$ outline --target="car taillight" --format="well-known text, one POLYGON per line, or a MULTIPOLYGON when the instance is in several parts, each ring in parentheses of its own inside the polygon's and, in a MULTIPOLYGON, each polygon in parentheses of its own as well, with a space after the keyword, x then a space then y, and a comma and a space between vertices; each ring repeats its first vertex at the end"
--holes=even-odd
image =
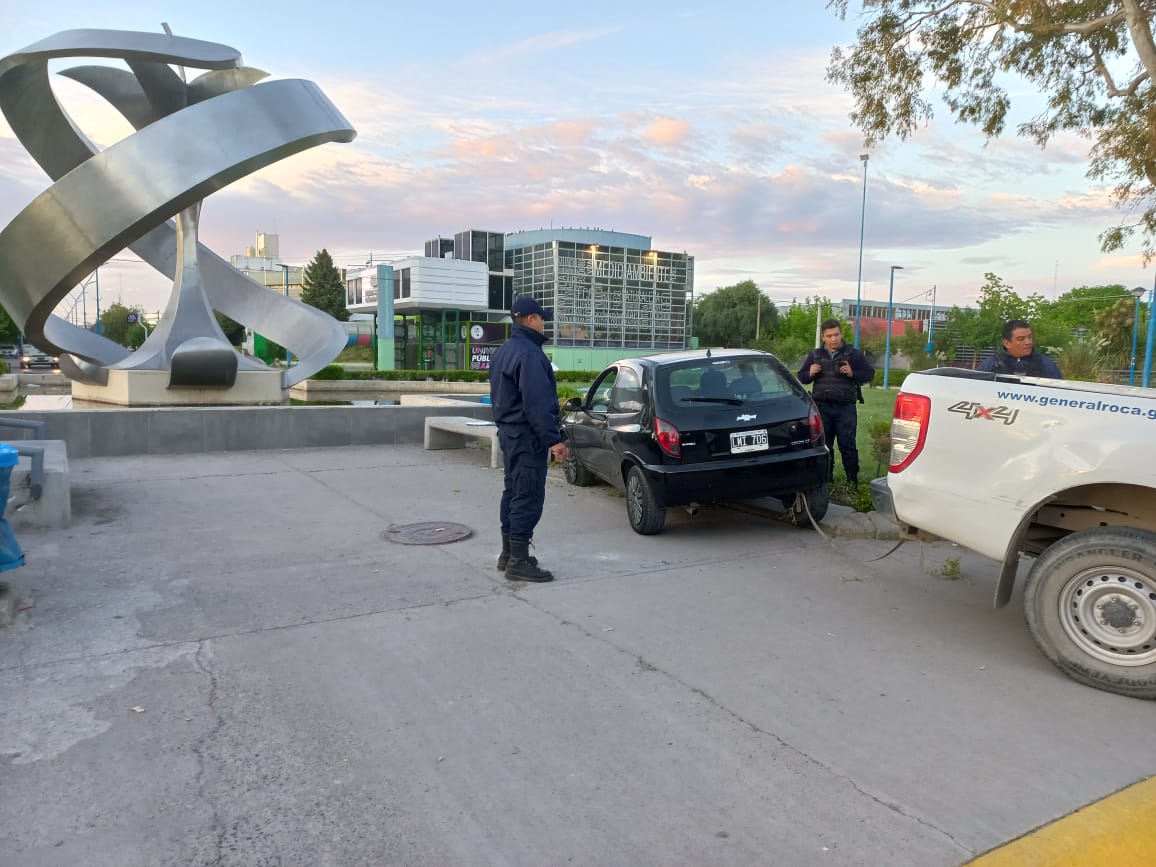
POLYGON ((656 417, 655 422, 655 437, 663 452, 672 457, 681 457, 681 447, 680 434, 677 428, 672 424, 656 417))
POLYGON ((808 419, 810 434, 810 439, 812 446, 818 445, 822 439, 823 435, 823 428, 821 416, 816 407, 812 406, 810 409, 808 419))
POLYGON ((891 430, 891 446, 889 462, 889 472, 898 473, 911 464, 921 451, 925 443, 931 408, 930 398, 924 395, 900 393, 896 399, 891 430))

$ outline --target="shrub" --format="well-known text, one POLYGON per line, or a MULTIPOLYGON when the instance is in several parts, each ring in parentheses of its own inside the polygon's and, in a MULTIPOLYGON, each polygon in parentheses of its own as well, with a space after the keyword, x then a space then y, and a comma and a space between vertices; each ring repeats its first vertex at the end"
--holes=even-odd
MULTIPOLYGON (((912 371, 891 369, 888 376, 888 387, 900 387, 907 376, 912 371)), ((882 387, 884 375, 882 368, 876 368, 872 385, 874 387, 882 387)))

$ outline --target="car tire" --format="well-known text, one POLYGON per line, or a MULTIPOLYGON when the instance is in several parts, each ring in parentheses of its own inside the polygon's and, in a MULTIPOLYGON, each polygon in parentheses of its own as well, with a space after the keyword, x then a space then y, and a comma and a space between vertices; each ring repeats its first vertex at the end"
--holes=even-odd
POLYGON ((653 535, 662 531, 665 521, 666 511, 643 472, 638 466, 632 466, 627 474, 626 483, 626 501, 629 521, 633 530, 640 535, 653 535))
POLYGON ((1156 699, 1156 533, 1129 527, 1097 527, 1074 533, 1047 548, 1031 568, 1024 586, 1024 609, 1029 631, 1044 655, 1073 679, 1096 688, 1135 698, 1156 699))
POLYGON ((583 465, 579 462, 575 448, 570 448, 567 459, 563 463, 563 471, 568 484, 581 487, 590 486, 597 482, 597 477, 583 465))
POLYGON ((806 500, 806 508, 800 503, 798 493, 779 498, 785 507, 787 520, 794 525, 807 527, 811 526, 811 521, 808 517, 807 508, 816 523, 822 520, 828 511, 830 499, 828 485, 825 483, 806 492, 800 492, 806 500))

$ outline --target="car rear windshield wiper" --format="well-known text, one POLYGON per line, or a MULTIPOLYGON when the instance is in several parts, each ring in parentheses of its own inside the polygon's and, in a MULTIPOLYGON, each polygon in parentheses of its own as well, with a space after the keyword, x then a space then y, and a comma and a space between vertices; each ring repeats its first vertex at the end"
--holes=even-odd
POLYGON ((743 404, 742 399, 723 397, 687 397, 680 399, 684 402, 702 402, 719 403, 738 406, 743 404))

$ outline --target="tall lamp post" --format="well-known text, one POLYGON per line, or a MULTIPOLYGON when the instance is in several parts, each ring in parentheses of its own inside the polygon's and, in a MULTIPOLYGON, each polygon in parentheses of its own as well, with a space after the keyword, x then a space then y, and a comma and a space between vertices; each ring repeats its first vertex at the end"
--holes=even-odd
POLYGON ((928 340, 925 349, 930 356, 934 351, 933 339, 934 335, 934 325, 936 298, 937 288, 937 284, 933 284, 931 292, 932 298, 931 310, 929 320, 928 340))
MULTIPOLYGON (((289 283, 289 272, 290 266, 283 264, 277 264, 283 270, 284 278, 284 293, 286 298, 290 298, 289 283)), ((287 368, 291 366, 291 351, 286 347, 286 366, 287 368)))
POLYGON ((859 157, 863 164, 863 181, 861 215, 861 226, 856 307, 856 313, 853 345, 858 349, 860 337, 861 303, 862 269, 864 241, 865 217, 865 206, 867 183, 867 170, 869 155, 863 152, 859 157))
POLYGON ((1134 310, 1132 345, 1129 382, 1130 386, 1135 384, 1136 359, 1137 352, 1139 309, 1141 299, 1147 290, 1143 287, 1137 287, 1130 291, 1135 300, 1134 310))
POLYGON ((890 281, 885 346, 884 374, 883 381, 883 388, 887 389, 889 385, 889 375, 891 359, 891 354, 890 350, 893 312, 893 303, 895 272, 898 270, 903 270, 903 266, 892 265, 890 268, 890 281))

